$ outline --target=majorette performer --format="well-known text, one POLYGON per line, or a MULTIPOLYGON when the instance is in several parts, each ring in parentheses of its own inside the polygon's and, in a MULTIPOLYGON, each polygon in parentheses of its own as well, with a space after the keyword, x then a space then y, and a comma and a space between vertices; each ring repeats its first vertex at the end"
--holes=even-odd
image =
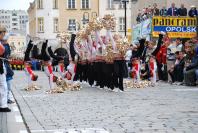
POLYGON ((118 36, 114 37, 114 39, 116 43, 116 51, 114 51, 114 77, 113 75, 114 79, 114 84, 117 89, 118 87, 120 91, 123 92, 124 90, 123 83, 123 79, 125 74, 126 62, 124 57, 126 53, 126 51, 128 47, 129 46, 127 41, 126 38, 122 39, 118 36))
POLYGON ((58 78, 53 74, 53 69, 52 64, 50 58, 51 57, 47 54, 46 49, 48 44, 48 40, 47 40, 44 42, 43 43, 41 51, 41 58, 43 62, 44 68, 44 70, 46 74, 49 79, 49 83, 50 89, 55 89, 54 86, 54 82, 56 82, 58 78))
POLYGON ((114 88, 113 76, 114 68, 114 54, 113 50, 112 45, 111 43, 107 44, 106 45, 106 52, 107 52, 105 56, 105 59, 104 72, 105 75, 103 76, 105 80, 105 86, 110 89, 113 90, 114 88))
POLYGON ((28 79, 28 88, 33 87, 32 81, 36 81, 38 78, 38 77, 33 71, 31 67, 32 65, 31 64, 30 53, 33 47, 32 41, 30 40, 28 44, 27 48, 25 52, 24 63, 24 69, 28 79))
POLYGON ((66 75, 67 79, 70 80, 71 85, 72 84, 74 84, 74 79, 76 72, 77 62, 79 57, 75 49, 75 46, 74 46, 76 35, 74 34, 71 35, 71 40, 69 45, 71 46, 69 46, 70 52, 70 57, 71 57, 68 67, 67 65, 67 70, 66 75))
POLYGON ((87 61, 87 55, 88 51, 87 46, 87 35, 85 29, 81 30, 77 33, 77 40, 75 44, 77 44, 74 46, 76 46, 75 48, 78 53, 80 57, 78 63, 77 62, 77 67, 76 78, 80 80, 80 82, 87 81, 87 69, 88 71, 87 66, 88 68, 87 64, 88 66, 87 61))
POLYGON ((96 86, 97 86, 102 89, 103 87, 104 89, 104 81, 105 79, 103 78, 104 74, 104 70, 103 67, 105 62, 104 49, 107 49, 103 47, 105 47, 105 45, 102 47, 101 45, 96 51, 95 66, 94 68, 96 73, 97 78, 96 79, 96 86))
POLYGON ((69 59, 69 57, 68 57, 66 49, 62 48, 59 48, 55 50, 55 52, 52 51, 51 47, 52 46, 48 47, 48 52, 51 57, 52 59, 53 57, 52 66, 56 66, 58 67, 58 71, 62 79, 65 79, 66 77, 66 71, 64 61, 68 61, 69 59))
POLYGON ((88 62, 89 66, 88 73, 88 81, 90 86, 93 86, 95 77, 94 63, 96 56, 96 47, 95 49, 93 41, 90 34, 89 36, 88 34, 88 62))
POLYGON ((140 81, 140 60, 139 62, 138 58, 134 58, 133 60, 132 58, 132 74, 131 72, 132 76, 132 79, 134 83, 139 83, 140 81))
POLYGON ((92 54, 95 54, 94 66, 95 76, 95 82, 96 80, 95 86, 97 86, 99 88, 104 88, 104 77, 103 79, 104 72, 102 68, 104 64, 104 55, 106 54, 105 49, 106 49, 105 45, 102 40, 100 34, 100 32, 103 27, 103 26, 100 20, 98 19, 97 19, 93 21, 93 25, 92 23, 89 23, 89 25, 91 28, 95 33, 95 50, 96 52, 92 54))
POLYGON ((156 80, 157 76, 156 78, 157 73, 156 75, 157 69, 157 64, 154 56, 151 56, 149 60, 149 64, 150 76, 150 81, 151 81, 153 86, 157 85, 156 84, 156 80))

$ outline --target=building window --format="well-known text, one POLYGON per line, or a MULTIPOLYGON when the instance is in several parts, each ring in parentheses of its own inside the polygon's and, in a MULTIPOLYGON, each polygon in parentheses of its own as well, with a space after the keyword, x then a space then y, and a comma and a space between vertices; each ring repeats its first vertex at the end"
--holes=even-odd
POLYGON ((124 17, 120 18, 119 19, 119 29, 120 31, 124 31, 125 29, 125 21, 124 17))
POLYGON ((69 19, 69 23, 68 28, 69 31, 75 31, 76 29, 76 20, 74 19, 69 19))
POLYGON ((71 9, 75 9, 76 5, 75 6, 76 2, 75 0, 68 0, 68 8, 71 9))
POLYGON ((17 14, 16 13, 12 13, 12 16, 17 16, 17 14))
POLYGON ((38 32, 44 32, 44 18, 38 18, 38 32))
POLYGON ((58 18, 54 18, 54 32, 58 32, 58 18))
POLYGON ((37 8, 39 9, 43 9, 43 0, 37 0, 37 8))
POLYGON ((18 21, 17 18, 13 18, 12 21, 18 21))
POLYGON ((89 9, 89 0, 81 0, 82 8, 83 9, 89 9))
POLYGON ((106 0, 108 1, 108 5, 107 3, 108 7, 106 8, 110 9, 113 9, 114 7, 114 5, 113 0, 106 0))
POLYGON ((122 2, 120 2, 119 7, 119 9, 124 9, 124 3, 122 2))
POLYGON ((53 9, 58 9, 58 0, 53 0, 53 9))
POLYGON ((12 26, 17 26, 17 23, 13 23, 12 26))

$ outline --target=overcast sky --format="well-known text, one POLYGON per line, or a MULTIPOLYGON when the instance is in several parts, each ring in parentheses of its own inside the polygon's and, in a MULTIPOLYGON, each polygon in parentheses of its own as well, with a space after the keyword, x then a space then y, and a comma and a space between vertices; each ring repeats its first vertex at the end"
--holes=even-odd
POLYGON ((14 9, 19 10, 19 9, 23 10, 27 10, 29 6, 29 3, 35 0, 0 0, 0 9, 13 10, 14 9))

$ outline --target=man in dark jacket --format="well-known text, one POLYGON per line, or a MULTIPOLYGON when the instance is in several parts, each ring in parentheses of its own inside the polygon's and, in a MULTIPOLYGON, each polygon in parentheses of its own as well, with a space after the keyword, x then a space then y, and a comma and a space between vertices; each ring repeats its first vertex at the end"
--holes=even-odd
POLYGON ((178 9, 178 16, 187 16, 187 10, 184 6, 184 4, 181 4, 181 8, 178 9))
POLYGON ((190 17, 194 17, 198 16, 198 12, 195 6, 194 5, 190 7, 192 8, 190 9, 188 14, 190 17))
POLYGON ((175 3, 172 3, 170 8, 168 10, 167 15, 170 16, 178 16, 178 10, 175 6, 175 3))
POLYGON ((193 86, 196 85, 196 74, 195 73, 198 68, 198 47, 196 47, 195 50, 196 55, 194 56, 190 64, 187 66, 185 71, 184 72, 184 81, 185 85, 193 86))
POLYGON ((177 82, 183 82, 184 76, 183 72, 185 64, 184 54, 185 53, 181 51, 179 52, 180 51, 176 52, 176 59, 177 57, 175 64, 173 68, 173 70, 169 70, 169 73, 171 77, 172 81, 172 83, 177 82))

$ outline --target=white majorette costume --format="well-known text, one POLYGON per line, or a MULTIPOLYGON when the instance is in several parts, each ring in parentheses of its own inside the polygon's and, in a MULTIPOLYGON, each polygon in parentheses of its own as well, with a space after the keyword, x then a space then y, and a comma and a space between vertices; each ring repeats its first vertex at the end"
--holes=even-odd
POLYGON ((126 38, 122 38, 122 39, 118 37, 116 38, 115 39, 116 43, 116 47, 117 51, 115 51, 114 56, 114 69, 115 87, 117 87, 121 90, 119 91, 124 91, 123 80, 123 79, 127 72, 128 73, 126 69, 127 68, 126 64, 125 57, 124 57, 129 46, 129 44, 126 38))
POLYGON ((70 51, 71 58, 68 67, 67 65, 67 69, 66 76, 69 81, 70 79, 71 84, 73 84, 74 79, 76 72, 77 62, 78 58, 79 58, 77 53, 76 53, 74 45, 76 36, 77 35, 73 34, 71 35, 70 48, 69 47, 70 51))
POLYGON ((52 64, 50 58, 51 57, 47 54, 46 49, 48 44, 48 40, 47 40, 44 42, 43 43, 41 51, 41 57, 40 57, 43 62, 44 68, 44 70, 49 79, 49 83, 50 89, 54 89, 54 82, 58 81, 57 80, 57 78, 53 73, 53 69, 52 64))
POLYGON ((28 81, 28 88, 27 86, 26 90, 35 90, 33 89, 37 90, 38 88, 33 85, 32 81, 36 81, 38 78, 39 77, 35 74, 34 73, 31 67, 31 64, 30 53, 33 47, 32 41, 30 40, 28 44, 27 48, 25 52, 24 63, 24 68, 28 81))
POLYGON ((96 55, 96 50, 94 46, 93 47, 93 42, 91 36, 92 35, 88 35, 88 54, 89 54, 88 58, 89 56, 88 61, 88 66, 89 64, 88 69, 89 67, 88 71, 88 75, 87 73, 88 77, 88 81, 90 86, 93 86, 94 82, 94 75, 95 77, 94 72, 94 63, 96 55))
POLYGON ((76 38, 77 41, 75 42, 76 46, 75 44, 75 49, 79 56, 80 57, 77 64, 77 68, 76 73, 75 80, 78 80, 79 78, 80 82, 87 81, 87 37, 86 33, 84 29, 83 29, 79 31, 76 36, 77 40, 76 38))
POLYGON ((132 79, 134 83, 139 83, 140 81, 140 61, 136 58, 135 57, 132 61, 132 79))
POLYGON ((106 46, 106 51, 104 59, 105 59, 105 64, 103 69, 105 77, 105 86, 110 89, 113 90, 114 90, 114 87, 118 88, 120 86, 116 83, 118 83, 114 75, 115 75, 114 66, 114 54, 116 50, 117 52, 116 44, 112 35, 111 30, 113 30, 114 29, 116 24, 115 23, 115 19, 113 15, 107 14, 109 15, 106 15, 101 19, 103 26, 106 30, 106 36, 104 38, 106 46))
POLYGON ((53 58, 52 65, 53 66, 58 66, 58 71, 62 79, 66 78, 66 73, 65 66, 64 62, 66 61, 67 63, 69 59, 66 49, 62 48, 59 48, 55 50, 55 52, 52 51, 51 47, 48 47, 48 51, 49 55, 53 58))
POLYGON ((153 86, 155 86, 156 82, 156 78, 158 77, 156 77, 157 73, 156 75, 157 69, 157 64, 154 57, 152 55, 149 60, 149 64, 150 76, 150 81, 151 81, 153 86))

